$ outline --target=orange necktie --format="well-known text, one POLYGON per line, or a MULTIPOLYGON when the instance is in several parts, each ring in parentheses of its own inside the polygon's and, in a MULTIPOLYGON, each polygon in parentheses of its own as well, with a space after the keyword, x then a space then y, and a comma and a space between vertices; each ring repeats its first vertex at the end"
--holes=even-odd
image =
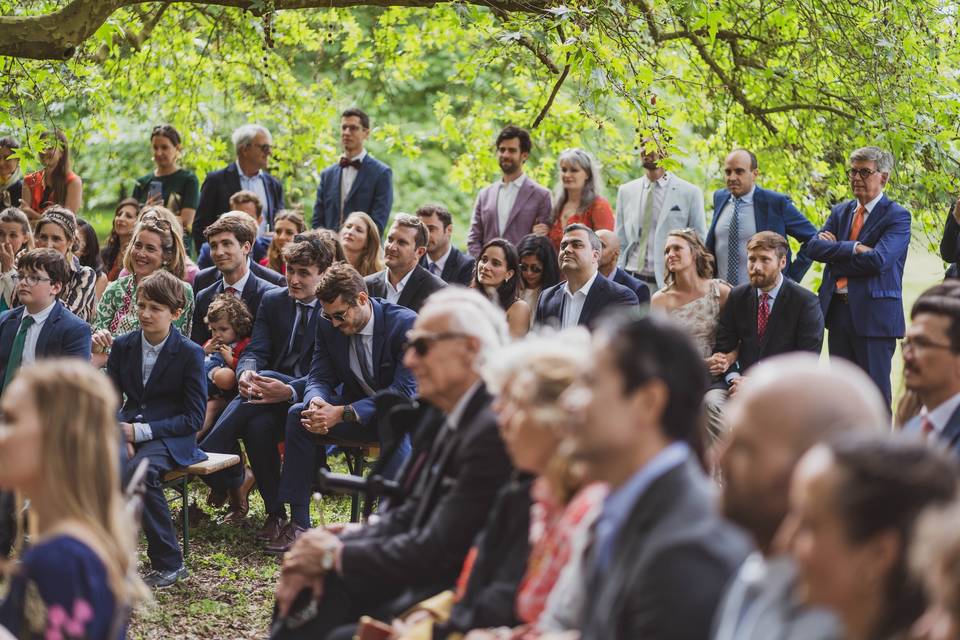
MULTIPOLYGON (((856 211, 852 224, 848 240, 853 241, 857 240, 859 234, 863 226, 866 213, 865 207, 861 204, 856 211)), ((836 284, 836 290, 846 289, 848 285, 848 277, 837 277, 836 284)))

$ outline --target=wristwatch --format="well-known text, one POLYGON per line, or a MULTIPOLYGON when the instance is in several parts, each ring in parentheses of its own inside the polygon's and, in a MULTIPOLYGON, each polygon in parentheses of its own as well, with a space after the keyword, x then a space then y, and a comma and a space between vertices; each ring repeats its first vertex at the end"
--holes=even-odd
POLYGON ((358 422, 358 417, 355 411, 351 405, 348 404, 343 407, 343 422, 358 422))

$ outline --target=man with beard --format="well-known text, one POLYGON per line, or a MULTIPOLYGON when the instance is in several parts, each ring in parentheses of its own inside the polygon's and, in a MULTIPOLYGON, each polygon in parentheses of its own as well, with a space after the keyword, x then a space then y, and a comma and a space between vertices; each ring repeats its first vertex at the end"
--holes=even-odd
POLYGON ((749 284, 739 285, 732 290, 719 316, 714 354, 709 361, 711 374, 724 376, 705 396, 709 427, 715 438, 723 432, 722 409, 728 397, 736 394, 744 372, 760 360, 774 355, 796 351, 808 351, 820 354, 823 339, 824 321, 817 296, 784 276, 781 271, 786 267, 788 245, 786 239, 772 231, 763 231, 752 236, 747 244, 749 284))
POLYGON ((723 479, 721 504, 724 516, 750 534, 759 551, 748 557, 727 589, 714 622, 713 640, 825 640, 843 637, 835 618, 825 611, 802 606, 797 599, 795 567, 775 538, 788 513, 788 493, 793 469, 806 451, 821 440, 857 429, 880 432, 887 429, 888 420, 881 396, 867 376, 847 362, 833 361, 829 369, 821 366, 817 355, 793 354, 770 358, 749 371, 749 384, 728 404, 727 416, 731 429, 718 459, 723 479))
POLYGON ((440 204, 427 204, 418 208, 415 213, 427 229, 429 236, 426 253, 420 260, 420 265, 449 284, 457 284, 468 287, 472 283, 475 261, 469 255, 465 255, 452 244, 453 221, 451 213, 440 204))
POLYGON ((526 130, 511 125, 503 129, 498 136, 495 143, 498 162, 503 175, 501 180, 492 184, 480 191, 476 202, 467 242, 469 253, 476 258, 485 244, 490 240, 498 237, 506 239, 515 246, 539 224, 547 225, 551 223, 551 198, 549 190, 538 184, 531 178, 523 173, 523 166, 532 149, 531 137, 526 130))
MULTIPOLYGON (((726 157, 724 165, 726 188, 714 192, 713 216, 705 244, 716 259, 717 275, 734 286, 748 281, 746 247, 748 239, 760 231, 771 231, 794 238, 802 245, 817 234, 817 229, 793 204, 788 196, 756 186, 758 164, 756 156, 747 149, 736 149, 726 157)), ((812 263, 807 256, 800 253, 792 263, 788 246, 785 275, 798 283, 812 263)))
POLYGON ((668 233, 674 229, 693 228, 702 239, 706 234, 706 226, 702 191, 697 187, 664 170, 659 164, 664 156, 659 142, 653 139, 646 139, 642 159, 646 175, 620 186, 617 197, 615 230, 624 249, 618 265, 636 278, 646 283, 654 292, 664 286, 664 250, 668 233))
POLYGON ((932 442, 938 442, 955 450, 960 449, 960 285, 954 281, 938 285, 924 292, 915 303, 911 311, 911 323, 901 344, 906 389, 916 393, 923 405, 921 413, 904 425, 905 431, 920 434, 932 442))

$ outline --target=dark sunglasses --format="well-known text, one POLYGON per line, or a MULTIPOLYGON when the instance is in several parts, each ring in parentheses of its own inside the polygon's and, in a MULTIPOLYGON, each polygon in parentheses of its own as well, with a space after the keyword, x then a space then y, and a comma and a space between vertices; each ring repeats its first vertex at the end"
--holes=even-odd
POLYGON ((418 357, 424 357, 436 343, 446 340, 470 337, 470 335, 462 332, 440 332, 438 333, 422 335, 415 338, 407 340, 402 347, 403 352, 413 349, 418 357))
POLYGON ((532 265, 520 264, 519 267, 520 272, 524 273, 528 272, 538 274, 543 272, 543 268, 538 265, 532 265))
POLYGON ((334 321, 341 323, 346 322, 346 311, 340 312, 335 313, 329 316, 321 307, 320 313, 320 317, 325 320, 332 323, 334 321))

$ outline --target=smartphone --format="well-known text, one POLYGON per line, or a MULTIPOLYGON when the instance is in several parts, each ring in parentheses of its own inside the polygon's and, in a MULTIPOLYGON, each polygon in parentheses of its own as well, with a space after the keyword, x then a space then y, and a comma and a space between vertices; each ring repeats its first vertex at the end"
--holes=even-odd
POLYGON ((162 205, 162 195, 163 185, 161 181, 154 180, 149 183, 147 195, 147 202, 151 201, 155 199, 159 199, 162 205))

